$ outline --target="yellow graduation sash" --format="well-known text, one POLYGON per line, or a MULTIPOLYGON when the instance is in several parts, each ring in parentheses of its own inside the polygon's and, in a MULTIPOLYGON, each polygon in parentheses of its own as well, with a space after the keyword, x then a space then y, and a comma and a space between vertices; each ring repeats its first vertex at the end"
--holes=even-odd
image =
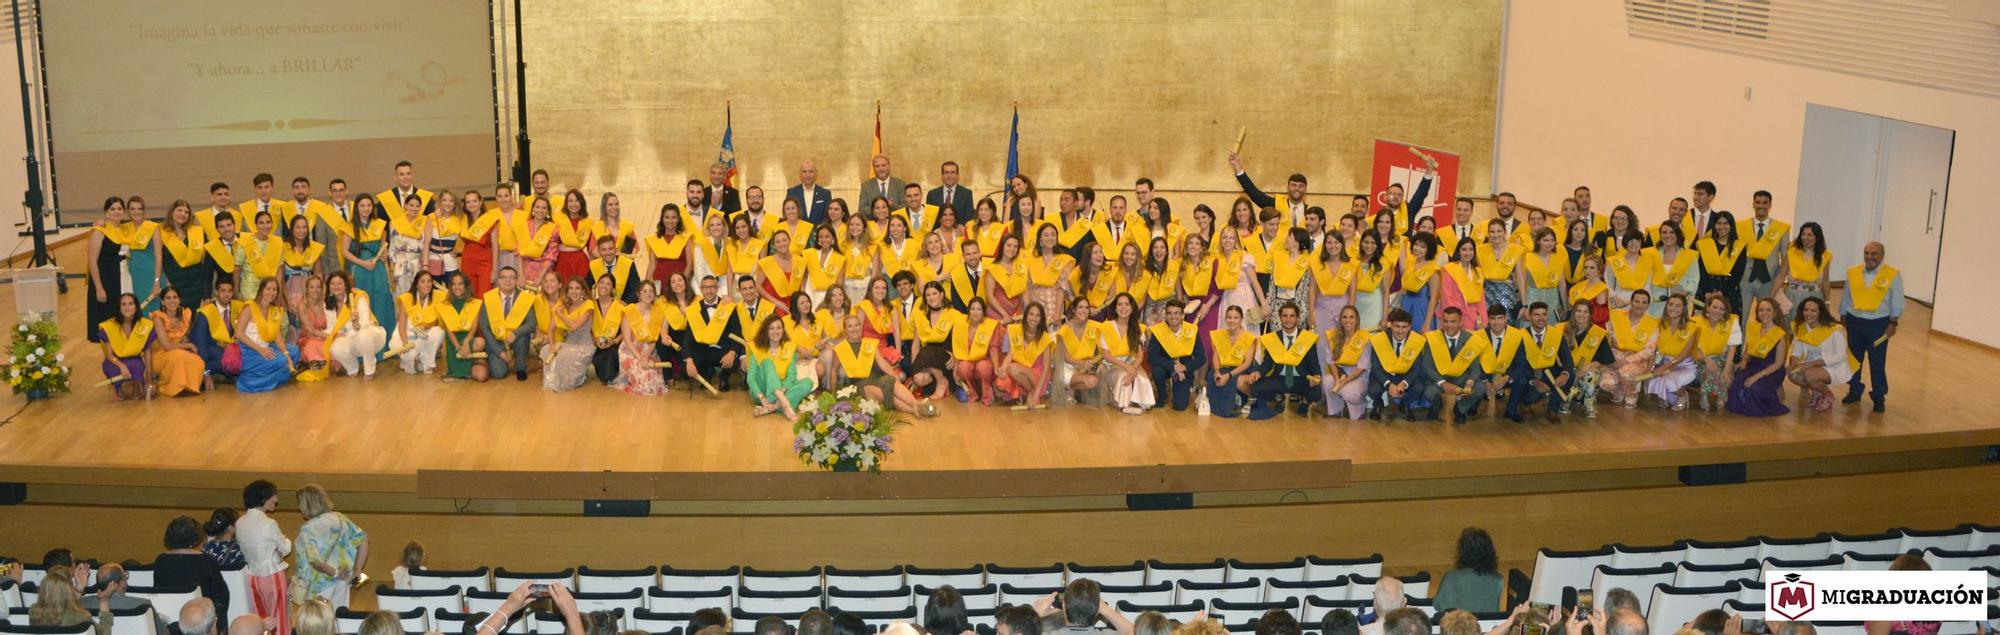
POLYGON ((1738 317, 1734 315, 1727 316, 1725 323, 1720 325, 1709 323, 1704 315, 1696 315, 1689 321, 1701 328, 1697 340, 1697 344, 1704 356, 1714 356, 1724 354, 1727 350, 1729 338, 1733 324, 1738 321, 1738 317))
POLYGON ((1235 289, 1239 283, 1241 276, 1241 255, 1240 251, 1222 252, 1218 251, 1212 258, 1210 264, 1215 272, 1214 285, 1216 289, 1226 291, 1235 289))
POLYGON ((671 260, 680 258, 689 242, 691 235, 682 231, 669 238, 656 235, 647 237, 646 242, 649 251, 655 259, 671 260))
POLYGON ((1425 289, 1431 278, 1440 270, 1440 263, 1435 259, 1420 261, 1407 253, 1402 260, 1402 287, 1406 292, 1425 289))
POLYGON ((302 252, 288 242, 284 242, 282 246, 282 262, 291 267, 301 269, 312 267, 319 261, 324 250, 324 244, 317 242, 309 242, 308 247, 302 252))
POLYGON ((740 320, 740 328, 744 331, 746 336, 753 330, 759 327, 766 318, 776 313, 776 303, 768 301, 759 301, 754 316, 746 303, 731 303, 740 320))
POLYGON ((581 220, 573 219, 566 213, 554 213, 551 220, 555 226, 562 246, 572 249, 584 249, 590 221, 587 217, 581 220))
POLYGON ((1414 333, 1405 338, 1400 354, 1396 351, 1389 332, 1381 331, 1374 334, 1372 339, 1375 358, 1385 371, 1391 374, 1405 374, 1413 368, 1416 361, 1421 358, 1427 338, 1414 333))
POLYGON ((1816 261, 1806 256, 1803 250, 1794 245, 1787 252, 1790 279, 1803 282, 1817 282, 1830 262, 1832 255, 1830 251, 1822 250, 1819 257, 1816 261))
POLYGON ((1541 344, 1536 344, 1531 332, 1526 329, 1521 329, 1521 350, 1525 353, 1531 368, 1537 370, 1547 369, 1555 365, 1559 359, 1560 345, 1562 341, 1566 323, 1557 323, 1549 326, 1544 332, 1541 344))
POLYGON ((1386 267, 1378 265, 1357 265, 1354 286, 1357 293, 1371 293, 1381 288, 1390 270, 1386 267))
POLYGON ((1155 301, 1165 301, 1171 299, 1177 295, 1180 279, 1180 261, 1174 259, 1168 263, 1166 271, 1150 276, 1145 298, 1155 301))
POLYGON ((798 344, 788 339, 775 350, 752 344, 746 345, 746 350, 753 361, 760 360, 767 360, 774 364, 778 377, 789 377, 797 356, 798 344))
POLYGON ((1469 271, 1461 263, 1453 263, 1442 267, 1447 277, 1459 291, 1464 301, 1469 304, 1483 302, 1485 276, 1483 270, 1476 267, 1469 271))
POLYGON ((689 328, 696 341, 704 344, 713 345, 720 342, 729 321, 728 316, 739 313, 739 308, 736 303, 724 301, 718 303, 715 308, 715 315, 711 318, 703 318, 701 301, 698 299, 683 310, 685 316, 689 324, 689 328))
POLYGON ((1233 335, 1223 329, 1216 329, 1209 332, 1211 345, 1214 351, 1216 368, 1227 370, 1233 369, 1245 363, 1258 337, 1246 330, 1233 335))
MULTIPOLYGON (((1107 320, 1100 332, 1106 355, 1118 357, 1133 355, 1131 337, 1118 330, 1118 325, 1115 321, 1107 320)), ((1132 336, 1133 337, 1143 337, 1143 332, 1132 336)))
MULTIPOLYGON (((397 188, 391 188, 377 194, 378 208, 391 213, 394 216, 400 216, 404 209, 397 188)), ((420 214, 431 205, 435 193, 421 188, 413 188, 413 194, 419 198, 422 207, 414 211, 420 214)))
POLYGON ((1028 277, 1021 259, 1017 259, 1009 265, 1002 265, 996 262, 989 262, 983 271, 999 285, 1002 293, 1008 298, 1018 298, 1026 289, 1028 277))
POLYGON ((880 342, 873 338, 863 338, 857 350, 854 343, 844 340, 834 347, 837 360, 845 377, 852 379, 863 379, 869 377, 876 367, 880 342))
POLYGON ((1002 221, 987 223, 978 227, 974 235, 981 252, 989 258, 997 257, 1000 245, 1009 228, 1009 223, 1002 221))
POLYGON ((1763 327, 1760 323, 1754 321, 1745 327, 1744 350, 1746 356, 1762 358, 1770 355, 1772 351, 1784 338, 1786 334, 1782 327, 1775 326, 1768 328, 1763 327))
MULTIPOLYGON (((609 272, 614 278, 614 294, 622 296, 628 287, 630 275, 635 270, 629 256, 619 255, 614 258, 613 270, 609 272)), ((606 273, 605 264, 600 257, 589 260, 589 268, 592 280, 601 279, 606 273)))
POLYGON ((759 268, 763 273, 766 280, 780 298, 789 298, 799 291, 806 277, 803 273, 795 260, 792 272, 786 272, 775 256, 767 256, 759 261, 759 268))
POLYGON ((92 226, 92 230, 102 234, 112 243, 124 246, 130 247, 131 237, 134 230, 123 223, 114 225, 101 223, 92 226))
POLYGON ((276 343, 281 341, 286 312, 282 307, 270 307, 268 314, 262 305, 253 303, 245 308, 251 320, 258 326, 259 337, 268 343, 276 343))
POLYGON ((792 343, 796 344, 799 349, 816 349, 827 336, 820 327, 825 324, 821 319, 826 315, 822 312, 816 311, 807 316, 814 318, 812 323, 802 323, 796 320, 796 316, 787 316, 782 319, 786 332, 792 343))
POLYGON ((422 238, 425 229, 432 219, 428 216, 419 216, 415 219, 407 218, 404 214, 392 213, 388 215, 390 229, 398 235, 408 238, 422 238))
MULTIPOLYGON (((488 323, 497 332, 491 335, 511 334, 523 324, 539 302, 535 294, 517 290, 517 297, 511 311, 505 310, 504 297, 498 289, 491 289, 481 297, 488 323)), ((465 312, 470 313, 472 309, 468 308, 465 312)))
POLYGON ((993 320, 987 319, 974 326, 963 320, 958 321, 952 335, 952 351, 954 359, 964 362, 975 362, 983 360, 987 357, 993 337, 999 323, 993 320))
MULTIPOLYGON (((220 345, 235 344, 235 328, 234 324, 223 318, 220 308, 213 302, 205 302, 197 312, 206 317, 210 337, 220 345)), ((247 301, 231 299, 229 303, 231 315, 241 315, 246 306, 251 304, 247 301)))
POLYGON ((1499 253, 1495 254, 1490 244, 1482 242, 1477 249, 1477 257, 1486 280, 1505 280, 1511 278, 1514 270, 1521 258, 1523 250, 1518 243, 1511 243, 1499 253))
POLYGON ((1695 342, 1700 332, 1696 323, 1689 319, 1678 332, 1662 322, 1660 326, 1659 343, 1657 350, 1660 356, 1669 358, 1678 356, 1687 349, 1689 345, 1695 342))
POLYGON ((728 240, 725 247, 726 255, 731 273, 737 275, 750 275, 756 270, 759 261, 763 256, 765 244, 754 238, 746 240, 728 240))
MULTIPOLYGON (((1260 234, 1251 237, 1245 247, 1252 255, 1254 259, 1254 271, 1259 274, 1272 274, 1277 256, 1284 253, 1283 239, 1276 237, 1267 238, 1260 234)), ((1107 257, 1114 258, 1111 254, 1107 253, 1107 257)))
POLYGON ((200 228, 191 224, 183 230, 187 233, 181 237, 166 231, 161 232, 161 242, 178 265, 183 268, 196 266, 208 255, 204 247, 204 237, 200 228))
POLYGON ((1101 339, 1099 333, 1101 326, 1099 322, 1087 321, 1080 332, 1067 322, 1057 331, 1057 338, 1061 343, 1068 358, 1074 360, 1084 360, 1096 357, 1101 339))
POLYGON ((130 332, 122 331, 120 322, 115 318, 106 320, 99 325, 106 334, 107 341, 114 355, 120 358, 134 357, 142 354, 153 329, 152 320, 140 316, 135 321, 130 332))
POLYGON ((357 228, 357 240, 365 242, 370 241, 379 241, 385 238, 387 223, 382 219, 378 217, 370 220, 368 223, 357 228))
POLYGON ((1073 259, 1066 255, 1056 255, 1053 262, 1049 262, 1042 256, 1037 256, 1026 259, 1026 269, 1030 281, 1037 286, 1052 287, 1060 283, 1061 279, 1059 275, 1065 264, 1073 264, 1073 259))
MULTIPOLYGON (((1564 281, 1567 268, 1567 254, 1560 250, 1546 255, 1538 253, 1528 255, 1525 260, 1529 282, 1536 289, 1555 289, 1564 281)), ((1404 287, 1409 288, 1407 282, 1404 287)))
POLYGON ((588 304, 598 313, 593 321, 591 331, 594 338, 609 338, 618 335, 627 307, 623 302, 615 301, 607 308, 603 307, 595 299, 588 304))
POLYGON ((225 243, 219 240, 209 242, 203 246, 210 258, 223 273, 232 274, 237 273, 237 245, 225 243))
POLYGON ((1776 249, 1779 241, 1789 230, 1789 225, 1775 219, 1767 219, 1767 228, 1762 238, 1756 238, 1755 227, 1756 219, 1754 217, 1737 221, 1736 235, 1740 242, 1747 242, 1746 251, 1754 260, 1767 260, 1776 249))
POLYGON ((551 307, 554 310, 560 311, 560 319, 553 321, 552 331, 558 340, 574 330, 567 323, 572 320, 587 316, 586 324, 583 328, 589 330, 594 336, 599 319, 596 303, 593 299, 572 309, 567 310, 551 307))
POLYGON ((1654 260, 1654 269, 1653 282, 1656 287, 1671 288, 1676 287, 1695 262, 1697 258, 1696 252, 1683 248, 1678 250, 1672 262, 1666 262, 1663 253, 1655 246, 1645 250, 1651 253, 1654 260))
POLYGON ((1642 317, 1636 325, 1630 318, 1629 311, 1615 311, 1609 316, 1610 332, 1613 336, 1613 345, 1618 350, 1629 352, 1640 351, 1649 342, 1654 340, 1659 329, 1658 319, 1649 315, 1642 317))
POLYGON ((867 325, 877 333, 886 335, 892 332, 894 324, 892 320, 895 312, 892 308, 885 308, 870 300, 863 300, 855 305, 856 312, 860 315, 867 325))
POLYGON ((911 321, 914 325, 914 336, 925 344, 943 344, 949 339, 957 322, 965 318, 955 310, 947 306, 936 311, 920 310, 911 321))
POLYGON ((1848 268, 1846 289, 1853 307, 1859 311, 1874 311, 1881 307, 1898 274, 1896 269, 1885 264, 1878 267, 1872 279, 1868 278, 1864 264, 1858 264, 1848 268))
POLYGON ((1492 334, 1489 328, 1476 332, 1481 339, 1485 340, 1481 353, 1481 364, 1484 371, 1489 374, 1497 374, 1507 372, 1520 348, 1521 343, 1525 336, 1525 332, 1518 328, 1509 326, 1505 330, 1497 350, 1492 343, 1492 334))
POLYGON ((527 259, 542 258, 557 230, 554 222, 546 222, 531 231, 527 219, 518 219, 513 225, 513 233, 516 238, 517 250, 520 257, 527 259))
POLYGON ((1216 258, 1212 256, 1204 257, 1197 265, 1190 267, 1182 260, 1181 284, 1184 291, 1189 298, 1199 298, 1208 296, 1215 287, 1216 274, 1218 270, 1216 258))
POLYGON ((1189 356, 1198 342, 1196 326, 1192 323, 1183 321, 1178 328, 1171 329, 1163 322, 1152 325, 1149 329, 1155 340, 1170 357, 1178 359, 1189 356))
POLYGON ((1608 285, 1603 282, 1586 280, 1571 286, 1568 299, 1572 304, 1581 301, 1589 301, 1596 302, 1608 292, 1608 285))
MULTIPOLYGON (((1374 331, 1363 328, 1349 335, 1345 342, 1340 344, 1335 361, 1336 365, 1351 367, 1358 364, 1365 349, 1372 343, 1374 331)), ((1324 336, 1330 344, 1335 341, 1338 329, 1329 329, 1324 336)))
POLYGON ((1283 251, 1275 251, 1271 256, 1272 263, 1270 272, 1273 276, 1273 285, 1282 288, 1289 288, 1297 286, 1305 274, 1319 265, 1323 268, 1322 262, 1316 259, 1309 253, 1302 253, 1292 256, 1283 251))
POLYGON ((494 207, 483 211, 460 236, 479 242, 487 242, 499 250, 508 251, 516 250, 517 246, 509 213, 494 207))
MULTIPOLYGON (((1829 324, 1822 326, 1811 326, 1797 329, 1793 337, 1798 341, 1814 347, 1819 347, 1834 333, 1842 328, 1839 324, 1829 324)), ((1859 360, 1855 358, 1850 348, 1842 351, 1846 356, 1849 367, 1854 368, 1859 366, 1859 360)))
POLYGON ((1646 288, 1653 278, 1654 268, 1647 257, 1648 251, 1642 251, 1629 260, 1623 257, 1614 258, 1609 261, 1614 280, 1618 283, 1619 288, 1626 290, 1633 290, 1646 288))
POLYGON ((671 305, 663 300, 656 299, 650 306, 637 304, 625 305, 622 321, 629 324, 635 338, 642 342, 656 342, 660 339, 667 315, 667 310, 671 305))
POLYGON ((421 304, 415 301, 413 293, 407 292, 398 295, 396 301, 403 309, 407 320, 413 328, 424 328, 437 324, 442 316, 438 306, 440 302, 437 290, 421 304))
POLYGON ((616 221, 617 225, 615 231, 604 222, 593 219, 589 225, 588 244, 594 245, 599 238, 609 235, 614 238, 614 249, 623 250, 626 241, 634 232, 634 224, 621 218, 616 221))
POLYGON ((1475 360, 1480 360, 1487 345, 1488 338, 1477 332, 1461 331, 1460 337, 1464 339, 1464 343, 1455 354, 1450 351, 1449 343, 1444 333, 1440 330, 1434 330, 1427 334, 1428 345, 1433 361, 1443 378, 1456 378, 1468 371, 1475 360))
POLYGON ((275 234, 261 241, 252 236, 244 245, 246 249, 253 250, 247 260, 253 275, 259 278, 273 278, 277 276, 280 263, 284 254, 284 243, 275 234))
POLYGON ((479 298, 472 298, 468 297, 463 303, 462 307, 454 307, 449 299, 433 303, 432 307, 436 312, 440 325, 446 330, 453 333, 463 333, 471 331, 476 325, 482 302, 479 298))
POLYGON ((1712 238, 1703 238, 1697 244, 1700 257, 1704 271, 1713 275, 1722 275, 1732 271, 1739 257, 1744 253, 1746 246, 1742 240, 1735 240, 1726 254, 1722 252, 1722 248, 1718 246, 1712 238))
MULTIPOLYGON (((1297 366, 1303 362, 1305 355, 1315 347, 1318 341, 1318 335, 1311 330, 1301 329, 1290 347, 1284 346, 1281 332, 1273 331, 1264 334, 1258 339, 1266 356, 1275 364, 1282 366, 1297 366)), ((1305 374, 1316 374, 1319 369, 1304 369, 1305 374)))
POLYGON ((1032 366, 1052 344, 1052 336, 1045 330, 1035 341, 1029 342, 1022 324, 1017 323, 1008 326, 1008 335, 1011 350, 1009 356, 1011 360, 1024 366, 1032 366))
POLYGON ((1593 325, 1572 344, 1572 358, 1576 364, 1580 365, 1594 360, 1598 351, 1608 334, 1602 327, 1593 325))

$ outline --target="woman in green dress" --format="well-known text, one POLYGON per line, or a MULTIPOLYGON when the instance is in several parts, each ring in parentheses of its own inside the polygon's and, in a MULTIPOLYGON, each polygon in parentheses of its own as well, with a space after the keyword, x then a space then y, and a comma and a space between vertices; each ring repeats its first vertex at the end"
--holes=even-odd
POLYGON ((163 252, 159 259, 159 279, 181 291, 183 306, 200 306, 212 295, 215 277, 213 266, 207 260, 204 231, 194 220, 190 204, 184 200, 177 200, 171 205, 165 221, 155 233, 155 240, 163 252))
POLYGON ((789 341, 782 316, 773 313, 757 327, 755 339, 748 348, 750 365, 745 380, 756 406, 754 412, 758 416, 779 412, 787 419, 796 419, 795 405, 801 402, 813 389, 812 381, 798 373, 797 343, 789 341))
POLYGON ((161 255, 157 237, 161 225, 146 218, 145 202, 139 195, 127 198, 126 210, 130 230, 129 241, 125 244, 128 253, 127 266, 128 276, 126 280, 131 293, 140 300, 143 311, 151 312, 158 309, 162 289, 159 262, 161 255))
POLYGON ((448 297, 439 307, 439 323, 445 331, 444 340, 445 380, 471 379, 476 382, 485 382, 488 378, 488 368, 482 360, 465 356, 469 354, 484 356, 484 342, 480 335, 479 320, 482 303, 480 299, 472 297, 470 279, 461 271, 455 271, 448 277, 448 297))

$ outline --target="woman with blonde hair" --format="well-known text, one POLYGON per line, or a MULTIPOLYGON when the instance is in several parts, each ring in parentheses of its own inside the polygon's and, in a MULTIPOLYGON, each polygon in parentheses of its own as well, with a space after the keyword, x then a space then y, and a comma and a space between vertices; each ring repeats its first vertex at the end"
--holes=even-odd
MULTIPOLYGON (((71 582, 73 573, 69 566, 57 566, 49 568, 39 587, 36 601, 28 608, 29 624, 35 626, 69 627, 93 621, 90 613, 83 608, 80 595, 75 585, 71 582)), ((114 618, 111 612, 107 588, 99 591, 98 608, 94 628, 95 635, 110 635, 114 618)))
POLYGON ((336 607, 347 607, 352 583, 368 561, 369 543, 366 533, 343 514, 336 512, 326 491, 318 485, 308 484, 296 492, 298 508, 305 521, 301 526, 296 541, 298 566, 293 568, 293 581, 289 586, 292 602, 303 602, 311 598, 322 598, 336 607))
POLYGON ((336 635, 337 631, 334 608, 325 600, 316 597, 307 599, 296 606, 293 611, 293 628, 290 635, 336 635))

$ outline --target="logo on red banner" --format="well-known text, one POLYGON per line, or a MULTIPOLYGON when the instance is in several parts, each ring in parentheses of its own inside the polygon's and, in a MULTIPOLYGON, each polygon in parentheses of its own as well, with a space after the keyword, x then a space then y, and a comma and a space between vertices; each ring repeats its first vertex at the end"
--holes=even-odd
POLYGON ((1399 142, 1377 139, 1375 143, 1374 157, 1370 187, 1371 215, 1386 204, 1385 195, 1391 183, 1402 185, 1406 199, 1416 190, 1426 170, 1425 161, 1412 150, 1419 150, 1437 161, 1438 176, 1422 209, 1410 209, 1412 221, 1425 215, 1433 216, 1436 226, 1452 223, 1460 157, 1454 153, 1424 148, 1399 142))

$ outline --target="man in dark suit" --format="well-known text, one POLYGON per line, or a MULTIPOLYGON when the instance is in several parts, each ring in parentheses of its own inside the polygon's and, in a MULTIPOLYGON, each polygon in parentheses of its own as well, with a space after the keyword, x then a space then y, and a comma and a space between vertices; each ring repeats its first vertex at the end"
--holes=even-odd
POLYGON ((728 184, 726 180, 727 167, 718 161, 710 166, 709 173, 709 182, 707 186, 709 199, 716 208, 726 213, 733 213, 742 209, 740 197, 738 189, 728 184))
POLYGON ((949 210, 953 213, 960 226, 965 226, 974 216, 974 201, 971 189, 960 184, 960 167, 953 161, 946 161, 940 168, 942 185, 929 191, 925 202, 930 205, 949 210))
POLYGON ((1303 416, 1311 403, 1319 400, 1322 395, 1319 385, 1322 379, 1315 335, 1311 330, 1299 328, 1299 310, 1296 304, 1285 302, 1278 307, 1281 329, 1261 335, 1259 343, 1264 352, 1264 359, 1254 373, 1258 376, 1251 389, 1253 400, 1249 420, 1268 420, 1280 413, 1281 399, 1285 394, 1298 397, 1297 413, 1303 416), (1296 363, 1284 363, 1279 360, 1281 356, 1297 358, 1296 363))
POLYGON ((1368 382, 1368 397, 1375 419, 1380 420, 1400 416, 1406 420, 1415 420, 1414 410, 1431 407, 1423 399, 1424 391, 1423 387, 1427 382, 1427 370, 1421 361, 1426 338, 1413 335, 1411 328, 1412 317, 1401 308, 1390 309, 1386 320, 1389 328, 1375 334, 1371 343, 1373 352, 1368 382))
POLYGON ((809 160, 800 165, 800 183, 787 190, 787 198, 801 201, 804 220, 816 225, 826 222, 826 208, 832 197, 828 189, 817 184, 817 169, 815 163, 809 160))
POLYGON ((1564 396, 1571 378, 1568 346, 1564 345, 1563 325, 1549 326, 1548 321, 1548 308, 1545 303, 1535 302, 1528 307, 1529 323, 1522 338, 1521 349, 1511 368, 1513 386, 1505 412, 1507 418, 1516 423, 1524 422, 1524 410, 1540 402, 1545 402, 1543 417, 1550 423, 1556 422, 1566 400, 1564 396))
POLYGON ((1168 300, 1163 313, 1163 321, 1151 327, 1153 337, 1147 348, 1146 359, 1151 369, 1151 379, 1154 384, 1155 402, 1162 407, 1170 406, 1177 411, 1187 411, 1194 386, 1198 381, 1207 362, 1195 324, 1185 321, 1184 306, 1179 300, 1168 300))
POLYGON ((864 211, 872 209, 872 203, 877 198, 883 198, 889 202, 891 208, 897 207, 902 200, 906 182, 892 175, 890 159, 886 155, 878 154, 872 158, 872 178, 862 181, 860 188, 860 198, 855 203, 856 208, 864 211))
POLYGON ((720 391, 728 391, 731 376, 743 367, 742 358, 744 351, 743 334, 746 329, 738 318, 740 312, 736 304, 721 297, 718 293, 720 282, 712 275, 703 278, 699 283, 700 297, 685 309, 691 327, 679 335, 681 350, 688 352, 685 372, 690 376, 701 375, 720 391))

